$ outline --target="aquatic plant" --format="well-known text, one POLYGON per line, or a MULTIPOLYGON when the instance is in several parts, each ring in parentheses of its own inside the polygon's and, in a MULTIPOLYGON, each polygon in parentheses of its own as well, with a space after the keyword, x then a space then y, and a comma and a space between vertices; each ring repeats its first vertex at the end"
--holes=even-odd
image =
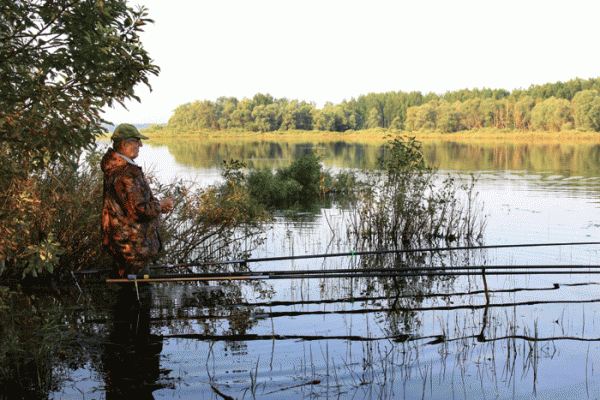
POLYGON ((51 390, 56 390, 64 379, 60 370, 54 367, 59 357, 60 347, 65 335, 61 328, 59 313, 55 310, 48 311, 36 310, 35 298, 25 296, 21 293, 3 292, 0 302, 0 315, 0 399, 17 398, 42 398, 47 397, 51 390), (4 394, 11 395, 4 398, 4 394))
POLYGON ((285 209, 297 206, 307 206, 319 199, 319 195, 327 192, 325 182, 331 180, 322 169, 320 158, 313 153, 309 152, 295 160, 289 167, 280 168, 275 172, 267 169, 250 171, 247 177, 247 184, 252 196, 267 207, 273 209, 285 209))
POLYGON ((482 239, 486 221, 476 203, 477 195, 474 191, 475 179, 472 175, 470 182, 462 182, 457 177, 449 176, 440 180, 434 169, 426 165, 419 142, 412 138, 396 138, 389 141, 385 149, 385 156, 380 159, 381 172, 371 175, 369 185, 361 193, 355 209, 351 215, 348 235, 355 248, 368 249, 396 249, 416 246, 442 239, 447 242, 454 242, 458 240, 472 241, 482 239))

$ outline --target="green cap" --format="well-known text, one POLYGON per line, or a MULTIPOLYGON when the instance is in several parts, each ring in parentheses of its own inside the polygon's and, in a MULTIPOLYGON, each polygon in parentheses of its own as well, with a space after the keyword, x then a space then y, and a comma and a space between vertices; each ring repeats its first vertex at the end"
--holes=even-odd
POLYGON ((115 129, 111 138, 112 141, 119 141, 124 140, 130 138, 137 138, 147 140, 149 138, 141 134, 134 125, 128 124, 119 124, 115 129))

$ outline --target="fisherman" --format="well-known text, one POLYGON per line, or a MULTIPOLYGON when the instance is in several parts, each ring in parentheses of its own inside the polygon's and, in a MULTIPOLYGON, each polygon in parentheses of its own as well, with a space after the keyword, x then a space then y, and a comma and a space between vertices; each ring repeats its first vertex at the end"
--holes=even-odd
POLYGON ((102 241, 104 249, 113 256, 113 278, 125 278, 132 274, 136 274, 141 277, 149 272, 148 262, 162 251, 162 244, 158 229, 160 214, 173 211, 173 198, 169 197, 160 201, 154 197, 148 182, 141 169, 134 161, 138 156, 142 141, 150 138, 143 135, 132 124, 121 124, 115 129, 111 138, 113 145, 102 158, 101 166, 104 176, 102 221, 102 241))

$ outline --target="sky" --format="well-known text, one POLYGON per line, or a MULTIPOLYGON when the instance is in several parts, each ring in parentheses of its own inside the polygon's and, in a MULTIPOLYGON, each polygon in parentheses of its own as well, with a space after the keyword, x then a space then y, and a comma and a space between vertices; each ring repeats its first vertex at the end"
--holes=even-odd
POLYGON ((141 42, 161 71, 158 76, 150 76, 151 91, 142 83, 134 89, 141 100, 127 102, 126 107, 105 108, 104 118, 114 123, 166 123, 177 106, 193 101, 214 100, 220 97, 252 98, 257 93, 270 94, 274 97, 311 101, 320 109, 326 102, 339 103, 364 94, 394 91, 433 93, 478 88, 525 89, 532 85, 598 77, 600 64, 598 16, 600 12, 600 2, 588 0, 506 0, 502 1, 434 0, 359 1, 345 0, 128 0, 129 6, 145 5, 154 24, 145 27, 141 42))

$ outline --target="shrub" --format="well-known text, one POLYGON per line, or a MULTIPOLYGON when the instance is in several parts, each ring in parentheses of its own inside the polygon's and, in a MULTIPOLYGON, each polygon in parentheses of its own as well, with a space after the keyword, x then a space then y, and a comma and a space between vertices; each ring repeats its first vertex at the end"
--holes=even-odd
MULTIPOLYGON (((70 271, 108 268, 112 262, 111 257, 102 250, 100 231, 103 174, 98 166, 103 155, 100 151, 92 150, 67 163, 52 163, 43 172, 26 176, 14 176, 5 191, 3 207, 0 213, 0 231, 5 232, 0 237, 0 274, 3 280, 19 280, 30 276, 35 278, 41 275, 54 274, 59 278, 70 271)), ((261 241, 260 236, 264 231, 263 223, 269 216, 244 187, 235 184, 235 174, 230 170, 223 172, 228 180, 224 186, 198 190, 180 181, 160 185, 151 172, 147 174, 156 198, 162 198, 172 195, 174 199, 175 211, 164 219, 160 226, 165 250, 158 261, 171 261, 210 260, 244 254, 261 241)))
POLYGON ((313 152, 299 158, 286 168, 280 168, 274 173, 267 169, 251 171, 247 178, 247 184, 252 196, 267 207, 273 209, 286 209, 296 205, 307 206, 319 199, 319 192, 325 191, 324 186, 325 173, 322 169, 319 158, 313 152))
POLYGON ((381 172, 373 176, 368 187, 362 192, 352 216, 348 233, 356 248, 371 249, 394 249, 418 246, 426 242, 430 243, 437 239, 442 239, 450 242, 458 240, 476 240, 482 237, 485 220, 476 208, 473 178, 470 184, 462 184, 456 179, 450 176, 441 182, 436 182, 437 177, 434 170, 426 166, 419 142, 411 138, 390 140, 386 148, 386 156, 380 160, 381 172))
POLYGON ((70 163, 53 163, 47 166, 43 172, 12 178, 5 194, 5 203, 0 220, 1 230, 6 233, 0 240, 0 273, 5 278, 22 278, 29 275, 35 277, 41 274, 54 272, 55 268, 76 269, 84 265, 101 265, 106 260, 101 251, 99 223, 102 199, 101 173, 96 169, 82 167, 84 158, 90 166, 100 160, 98 153, 90 152, 84 157, 82 152, 78 159, 72 159, 70 163))

